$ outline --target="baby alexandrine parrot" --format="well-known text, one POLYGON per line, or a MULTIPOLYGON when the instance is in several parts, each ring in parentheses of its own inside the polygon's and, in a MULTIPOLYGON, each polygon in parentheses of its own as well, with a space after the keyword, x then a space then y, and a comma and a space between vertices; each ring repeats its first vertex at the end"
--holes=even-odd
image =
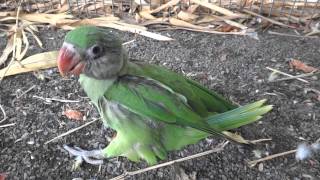
POLYGON ((101 150, 85 151, 79 148, 75 149, 67 147, 70 153, 81 155, 84 159, 95 158, 107 158, 119 156, 123 156, 132 161, 138 162, 142 159, 151 165, 166 158, 168 151, 178 150, 187 145, 193 144, 211 135, 220 135, 232 141, 246 143, 245 139, 226 131, 257 121, 264 114, 271 110, 272 106, 268 105, 264 106, 265 99, 245 106, 237 107, 216 93, 209 90, 196 82, 163 67, 135 61, 130 59, 119 38, 109 30, 90 26, 81 26, 67 33, 57 61, 59 70, 62 75, 74 74, 80 76, 79 81, 85 92, 97 108, 105 125, 115 130, 117 133, 107 147, 101 150))

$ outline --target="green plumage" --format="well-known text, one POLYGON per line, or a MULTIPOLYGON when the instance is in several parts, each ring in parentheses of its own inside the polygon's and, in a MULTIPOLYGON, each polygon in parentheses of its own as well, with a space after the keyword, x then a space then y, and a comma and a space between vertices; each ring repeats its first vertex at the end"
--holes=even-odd
MULTIPOLYGON (((241 107, 237 107, 216 93, 185 77, 162 67, 148 64, 138 63, 128 61, 125 64, 125 71, 121 75, 106 79, 97 79, 81 74, 79 81, 89 97, 97 107, 106 125, 117 131, 117 135, 103 151, 105 157, 124 156, 133 161, 145 160, 150 164, 154 164, 160 159, 165 159, 168 151, 180 149, 187 145, 196 143, 200 140, 210 135, 221 135, 236 141, 238 140, 223 131, 239 127, 253 122, 261 118, 261 116, 273 108, 270 106, 263 106, 264 100, 241 107)), ((73 44, 78 48, 88 47, 97 41, 96 37, 92 39, 85 35, 87 34, 97 34, 101 41, 101 36, 105 33, 104 30, 94 28, 94 33, 92 31, 92 27, 87 28, 83 27, 83 29, 71 31, 67 37, 66 41, 73 44), (86 37, 80 41, 74 39, 80 34, 86 37)))

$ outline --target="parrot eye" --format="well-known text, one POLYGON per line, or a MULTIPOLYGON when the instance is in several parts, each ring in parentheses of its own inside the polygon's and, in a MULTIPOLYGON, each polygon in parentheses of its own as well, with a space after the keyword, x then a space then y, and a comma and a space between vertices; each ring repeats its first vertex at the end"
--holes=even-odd
POLYGON ((91 47, 91 53, 94 59, 95 59, 101 56, 103 51, 103 48, 102 47, 98 45, 95 45, 91 47))

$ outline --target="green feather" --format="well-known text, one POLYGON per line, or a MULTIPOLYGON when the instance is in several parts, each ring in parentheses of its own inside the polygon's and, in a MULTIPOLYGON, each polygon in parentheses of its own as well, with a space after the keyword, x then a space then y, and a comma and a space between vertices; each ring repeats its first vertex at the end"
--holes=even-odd
POLYGON ((113 34, 111 29, 105 29, 97 28, 93 26, 80 26, 66 35, 64 41, 73 45, 77 48, 86 49, 97 43, 99 40, 104 39, 109 42, 106 43, 107 45, 112 43, 112 45, 116 45, 121 48, 122 43, 120 39, 118 37, 113 34))
MULTIPOLYGON (((150 164, 156 163, 155 158, 165 159, 167 151, 178 150, 189 144, 193 144, 204 138, 209 136, 211 132, 206 129, 199 127, 198 123, 211 128, 215 131, 221 132, 242 126, 253 122, 261 118, 261 115, 271 110, 271 106, 263 106, 265 100, 260 101, 228 111, 221 113, 207 110, 209 105, 206 99, 215 99, 215 102, 220 102, 225 103, 225 109, 236 107, 215 93, 210 93, 210 91, 204 88, 198 88, 195 93, 193 89, 194 81, 190 85, 188 80, 180 75, 175 81, 179 86, 169 87, 158 78, 151 79, 151 74, 141 74, 147 72, 142 68, 148 65, 130 64, 129 78, 121 77, 119 81, 101 80, 93 80, 83 75, 79 78, 88 94, 98 87, 106 90, 103 96, 106 102, 101 102, 99 108, 103 118, 108 119, 106 113, 108 110, 102 107, 104 103, 111 102, 116 102, 122 105, 135 114, 135 116, 129 116, 124 120, 124 124, 114 120, 118 118, 112 118, 111 122, 105 123, 118 132, 117 137, 112 142, 104 151, 107 157, 121 156, 125 156, 134 161, 138 159, 144 159, 150 164), (215 114, 204 118, 195 113, 191 107, 183 100, 186 99, 188 104, 192 100, 202 104, 205 109, 207 114, 215 114), (198 93, 207 98, 195 98, 198 96, 190 96, 195 99, 186 96, 188 93, 192 95, 198 93), (183 84, 190 86, 189 92, 184 92, 180 89, 184 88, 183 84), (144 144, 138 149, 131 148, 138 142, 144 144), (159 148, 146 148, 152 145, 159 148), (153 129, 148 125, 153 122, 153 129), (107 86, 100 85, 96 86, 98 82, 107 86), (140 78, 143 75, 149 78, 140 78), (181 94, 176 91, 178 88, 181 94), (142 139, 140 137, 150 137, 142 139)), ((91 93, 90 97, 92 100, 101 98, 101 96, 95 97, 95 93, 91 93)), ((162 67, 156 67, 158 71, 162 67)), ((170 71, 172 74, 176 74, 170 71)))
MULTIPOLYGON (((239 141, 229 133, 223 132, 257 121, 264 114, 271 110, 273 106, 264 106, 265 100, 258 101, 248 105, 238 107, 218 94, 209 90, 196 82, 163 67, 143 63, 131 62, 127 62, 125 67, 121 76, 110 79, 98 80, 82 74, 79 80, 81 84, 88 96, 97 107, 102 118, 105 124, 117 131, 117 135, 103 151, 106 157, 124 156, 133 161, 137 161, 144 159, 149 164, 155 164, 160 159, 165 159, 168 151, 174 150, 178 150, 189 144, 193 144, 210 135, 220 135, 232 140, 239 141)), ((75 46, 75 49, 81 53, 86 52, 86 48, 90 47, 99 40, 104 39, 105 50, 112 54, 114 48, 121 48, 121 41, 110 33, 110 30, 105 30, 89 26, 84 26, 76 29, 70 32, 66 37, 65 41, 75 46)))

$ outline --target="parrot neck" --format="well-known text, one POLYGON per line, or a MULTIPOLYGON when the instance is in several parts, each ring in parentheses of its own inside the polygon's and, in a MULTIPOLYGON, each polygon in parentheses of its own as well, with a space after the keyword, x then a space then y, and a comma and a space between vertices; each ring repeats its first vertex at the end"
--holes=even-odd
POLYGON ((128 54, 127 52, 123 47, 122 52, 123 50, 122 55, 122 62, 123 62, 122 66, 120 70, 117 74, 118 76, 122 76, 128 73, 128 63, 129 65, 128 54))
POLYGON ((116 79, 117 78, 104 79, 102 80, 89 77, 83 74, 80 74, 79 82, 86 93, 87 95, 96 106, 98 105, 98 102, 99 98, 103 96, 110 86, 112 86, 116 79))

